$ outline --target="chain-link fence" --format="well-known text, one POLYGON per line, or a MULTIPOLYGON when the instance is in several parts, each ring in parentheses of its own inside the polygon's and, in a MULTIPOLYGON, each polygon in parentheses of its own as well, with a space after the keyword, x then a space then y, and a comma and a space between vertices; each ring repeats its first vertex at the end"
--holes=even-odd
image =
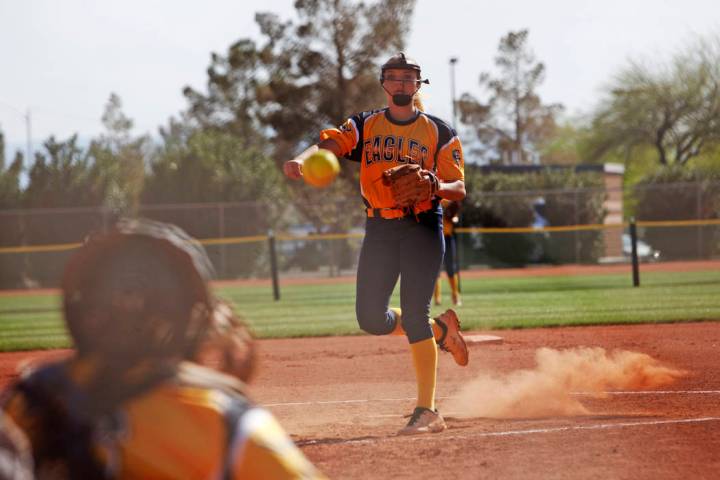
MULTIPOLYGON (((610 205, 608 199, 613 192, 594 188, 568 190, 505 192, 485 195, 486 204, 498 206, 480 211, 465 204, 457 231, 460 263, 463 269, 541 264, 595 263, 628 261, 630 246, 621 214, 615 217, 607 214, 612 210, 622 209, 622 205, 610 205), (513 223, 507 220, 512 211, 513 223)), ((354 274, 364 227, 361 219, 339 233, 332 226, 300 221, 298 213, 268 215, 268 206, 255 202, 142 206, 140 216, 176 224, 204 243, 221 279, 270 278, 269 234, 275 238, 279 275, 284 276, 333 276, 354 274)), ((637 218, 640 243, 638 247, 641 261, 659 261, 720 258, 720 183, 684 183, 647 186, 622 192, 625 216, 637 218)), ((0 211, 0 288, 52 287, 58 285, 63 265, 74 248, 91 232, 106 229, 116 219, 111 211, 101 208, 67 208, 0 211)), ((346 209, 361 209, 360 202, 348 202, 346 209)))

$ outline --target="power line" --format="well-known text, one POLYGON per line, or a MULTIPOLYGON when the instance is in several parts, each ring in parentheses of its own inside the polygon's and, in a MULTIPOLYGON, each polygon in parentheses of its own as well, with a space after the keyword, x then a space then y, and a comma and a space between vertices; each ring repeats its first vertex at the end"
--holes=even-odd
MULTIPOLYGON (((90 122, 99 123, 100 119, 72 113, 61 112, 41 106, 34 106, 32 109, 36 116, 39 112, 40 115, 45 115, 86 121, 90 122)), ((0 100, 0 105, 4 106, 21 116, 25 117, 27 115, 21 111, 21 110, 6 102, 0 100)))
POLYGON ((24 118, 26 123, 26 149, 27 161, 30 162, 32 161, 32 157, 31 124, 31 112, 29 107, 24 115, 20 110, 5 102, 0 101, 0 105, 1 104, 12 110, 24 118))
POLYGON ((51 110, 47 109, 44 107, 36 107, 32 110, 36 113, 39 111, 41 114, 67 118, 92 122, 96 123, 100 122, 99 118, 92 118, 84 116, 71 113, 64 113, 51 110))
POLYGON ((38 109, 40 114, 79 120, 86 122, 93 122, 96 126, 100 123, 99 119, 87 117, 85 116, 54 111, 43 107, 34 107, 32 110, 28 107, 25 113, 14 106, 4 101, 0 100, 0 105, 10 110, 25 120, 26 140, 26 149, 27 161, 31 163, 33 154, 32 145, 32 114, 38 115, 38 109))

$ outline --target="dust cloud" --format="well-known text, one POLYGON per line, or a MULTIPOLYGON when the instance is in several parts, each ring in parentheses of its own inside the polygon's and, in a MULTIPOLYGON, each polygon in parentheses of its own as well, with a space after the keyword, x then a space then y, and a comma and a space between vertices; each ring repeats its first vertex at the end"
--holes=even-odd
POLYGON ((647 354, 618 350, 607 353, 604 348, 590 348, 584 347, 564 350, 541 348, 536 351, 536 368, 529 370, 518 370, 505 375, 483 374, 463 387, 457 395, 445 403, 443 410, 456 417, 515 418, 585 415, 591 413, 581 402, 582 398, 588 396, 599 398, 606 396, 608 391, 619 390, 641 390, 652 389, 668 385, 687 374, 687 372, 665 366, 647 354))

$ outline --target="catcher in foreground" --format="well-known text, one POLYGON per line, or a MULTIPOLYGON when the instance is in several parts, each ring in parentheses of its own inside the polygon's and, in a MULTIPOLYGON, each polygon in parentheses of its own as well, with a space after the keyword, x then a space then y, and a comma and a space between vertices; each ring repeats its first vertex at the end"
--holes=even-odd
POLYGON ((260 479, 323 478, 266 410, 253 404, 246 395, 243 380, 249 377, 253 360, 252 341, 244 325, 234 315, 229 305, 215 300, 207 287, 213 269, 202 247, 174 226, 147 221, 123 220, 111 232, 93 237, 68 260, 62 284, 65 321, 77 351, 67 360, 49 364, 27 373, 2 396, 1 407, 27 438, 31 446, 36 479, 62 479, 150 478, 154 479, 197 478, 260 479), (232 375, 202 366, 190 359, 198 359, 232 375))
POLYGON ((320 134, 320 142, 284 164, 284 173, 291 179, 301 178, 303 161, 320 148, 330 150, 337 156, 360 162, 360 182, 367 215, 366 229, 360 256, 357 277, 356 312, 360 328, 374 335, 403 334, 408 338, 416 374, 418 399, 409 422, 399 433, 410 434, 443 431, 447 426, 435 406, 437 346, 450 352, 458 365, 468 364, 468 351, 460 332, 460 324, 455 311, 449 310, 433 320, 429 318, 431 299, 443 257, 444 244, 440 198, 460 201, 465 197, 464 164, 461 143, 456 133, 446 122, 425 113, 417 95, 421 84, 430 82, 422 79, 420 64, 399 52, 382 65, 379 82, 386 94, 387 108, 355 114, 338 128, 325 129, 320 134), (400 308, 389 308, 390 297, 400 276, 400 308))
POLYGON ((206 331, 194 357, 196 362, 203 365, 233 376, 244 382, 248 382, 254 370, 256 356, 254 339, 246 324, 237 316, 229 303, 217 299, 209 327, 206 331))

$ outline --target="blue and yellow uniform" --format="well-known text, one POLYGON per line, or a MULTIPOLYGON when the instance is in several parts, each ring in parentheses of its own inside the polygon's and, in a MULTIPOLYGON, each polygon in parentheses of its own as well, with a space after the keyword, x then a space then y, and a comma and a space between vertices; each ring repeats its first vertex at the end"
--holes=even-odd
POLYGON ((446 427, 435 409, 435 394, 437 363, 437 341, 443 341, 448 327, 430 319, 430 302, 445 250, 439 197, 435 197, 415 205, 411 211, 395 205, 390 187, 382 182, 383 171, 409 161, 435 173, 441 182, 464 181, 464 161, 461 143, 455 131, 445 122, 418 109, 412 118, 400 122, 392 118, 389 108, 355 114, 339 127, 322 130, 320 140, 333 140, 340 148, 339 155, 360 163, 360 179, 361 193, 368 217, 358 265, 356 288, 356 314, 359 325, 366 332, 377 335, 404 334, 409 340, 416 374, 418 393, 417 407, 409 425, 399 433, 414 433, 422 431, 437 431, 446 427), (430 411, 435 416, 432 425, 417 429, 417 415, 430 411), (389 300, 400 277, 400 308, 390 308, 389 300))
POLYGON ((356 287, 356 314, 359 325, 366 332, 377 335, 404 334, 408 338, 417 380, 418 400, 410 420, 400 434, 430 433, 444 430, 446 426, 443 418, 435 408, 435 394, 438 347, 451 353, 456 363, 463 366, 468 364, 468 349, 460 333, 460 323, 455 311, 449 310, 433 319, 429 317, 432 294, 444 253, 444 244, 440 198, 460 200, 465 196, 463 150, 457 134, 446 122, 424 112, 418 94, 420 86, 430 82, 422 77, 419 63, 400 52, 381 65, 380 83, 388 99, 387 108, 354 114, 338 127, 321 130, 319 142, 284 164, 284 174, 292 179, 301 179, 303 162, 321 148, 360 164, 360 189, 367 215, 365 231, 358 264, 356 287), (412 177, 405 179, 423 195, 411 196, 416 203, 408 205, 397 185, 386 185, 384 172, 404 164, 420 165, 416 186, 412 177), (389 308, 389 300, 400 278, 400 308, 389 308))
MULTIPOLYGON (((451 290, 451 296, 453 304, 457 306, 462 305, 459 289, 459 276, 457 262, 457 243, 454 235, 456 216, 459 209, 459 203, 446 200, 442 200, 441 205, 443 209, 443 229, 445 244, 445 252, 443 262, 445 270, 451 290)), ((439 276, 435 288, 435 305, 441 305, 441 282, 439 276)))
MULTIPOLYGON (((381 181, 382 173, 392 167, 409 162, 418 164, 423 168, 435 172, 440 180, 447 181, 464 180, 464 160, 460 141, 455 131, 443 121, 419 110, 414 118, 401 122, 391 119, 388 108, 355 114, 338 128, 322 130, 320 140, 332 139, 343 149, 340 154, 351 160, 360 162, 360 183, 362 196, 370 216, 380 216, 384 218, 400 218, 408 213, 395 208, 390 188, 381 181)), ((416 213, 436 208, 438 200, 421 203, 415 207, 416 213)))
MULTIPOLYGON (((269 413, 246 398, 244 384, 236 378, 182 359, 211 358, 212 354, 237 356, 252 363, 251 339, 244 337, 229 305, 213 298, 208 287, 213 267, 202 246, 176 226, 143 219, 123 219, 106 232, 93 234, 70 258, 65 266, 62 283, 64 319, 75 346, 75 355, 28 371, 0 397, 0 407, 25 435, 31 448, 35 473, 38 478, 65 479, 307 479, 322 478, 269 413), (213 337, 227 334, 228 350, 213 337)), ((240 375, 250 371, 232 362, 220 365, 240 375)))
POLYGON ((397 310, 388 309, 390 297, 398 278, 402 276, 401 293, 402 326, 411 344, 434 337, 429 320, 430 300, 443 257, 444 247, 441 212, 438 197, 417 205, 411 214, 395 206, 390 188, 381 181, 383 171, 406 162, 419 163, 424 169, 433 170, 441 181, 464 180, 464 162, 461 143, 455 131, 444 121, 420 111, 410 120, 400 122, 393 119, 387 108, 353 115, 341 127, 322 130, 320 140, 333 139, 341 148, 340 155, 360 163, 361 192, 368 214, 365 237, 361 251, 358 269, 356 311, 360 326, 367 332, 380 335, 393 332, 397 326, 397 310))
POLYGON ((182 363, 174 374, 145 393, 138 395, 102 417, 94 418, 88 409, 86 388, 80 386, 91 369, 78 358, 61 363, 45 366, 23 379, 6 394, 3 409, 26 434, 36 455, 36 466, 40 472, 61 473, 51 478, 139 478, 168 479, 199 478, 276 480, 283 479, 317 479, 324 478, 305 457, 268 411, 251 403, 243 393, 244 385, 235 378, 189 362, 182 363), (46 453, 57 448, 56 442, 72 445, 62 463, 53 464, 46 453), (49 430, 48 421, 57 422, 55 431, 49 430), (78 473, 75 466, 81 462, 85 471, 78 473), (65 418, 51 418, 53 412, 65 418), (89 431, 89 435, 76 434, 89 431))

